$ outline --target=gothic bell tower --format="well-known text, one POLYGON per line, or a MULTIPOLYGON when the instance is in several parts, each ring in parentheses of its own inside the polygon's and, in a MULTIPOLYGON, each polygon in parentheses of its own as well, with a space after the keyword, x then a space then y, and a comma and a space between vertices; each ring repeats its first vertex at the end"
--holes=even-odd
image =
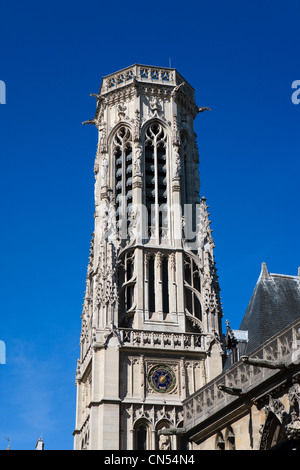
POLYGON ((198 153, 193 123, 198 113, 208 108, 198 108, 195 103, 194 90, 175 69, 144 66, 137 64, 103 78, 99 94, 93 94, 97 101, 96 117, 87 123, 95 125, 98 131, 98 143, 95 161, 95 224, 91 244, 82 317, 80 352, 76 374, 77 397, 76 426, 74 433, 74 449, 179 449, 182 444, 180 429, 183 425, 182 401, 222 371, 221 310, 218 279, 213 256, 213 243, 205 198, 199 199, 198 153))

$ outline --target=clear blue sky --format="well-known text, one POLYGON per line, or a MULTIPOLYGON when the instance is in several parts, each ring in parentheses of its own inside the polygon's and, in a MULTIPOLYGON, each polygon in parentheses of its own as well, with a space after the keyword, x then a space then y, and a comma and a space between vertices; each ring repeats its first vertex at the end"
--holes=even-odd
POLYGON ((206 196, 210 210, 225 319, 229 319, 232 328, 238 328, 260 272, 261 262, 266 262, 270 272, 296 275, 300 260, 299 240, 300 106, 291 103, 292 81, 300 79, 299 44, 300 0, 227 0, 158 1, 146 2, 55 0, 50 1, 2 1, 0 37, 0 79, 6 83, 6 105, 0 105, 1 206, 1 308, 0 339, 6 342, 6 365, 0 365, 0 450, 5 448, 9 436, 12 449, 32 449, 41 434, 47 449, 72 449, 75 420, 75 371, 79 350, 80 320, 91 234, 93 230, 93 169, 97 138, 94 126, 82 126, 81 122, 94 117, 95 101, 88 94, 99 91, 101 77, 134 63, 169 66, 169 60, 195 89, 197 105, 211 107, 212 112, 199 114, 195 121, 200 157, 201 196, 206 196))

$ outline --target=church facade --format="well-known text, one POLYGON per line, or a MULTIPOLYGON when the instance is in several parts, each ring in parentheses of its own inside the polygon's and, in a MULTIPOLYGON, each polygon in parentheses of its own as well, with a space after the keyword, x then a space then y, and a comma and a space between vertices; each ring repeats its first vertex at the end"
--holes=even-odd
POLYGON ((199 199, 198 149, 193 124, 197 115, 210 108, 199 108, 195 102, 194 90, 175 69, 145 66, 136 64, 103 78, 99 94, 92 94, 97 103, 95 118, 86 122, 95 125, 98 132, 98 141, 95 163, 95 220, 88 264, 80 341, 80 353, 76 373, 77 398, 74 449, 146 450, 186 448, 183 402, 222 372, 224 353, 221 337, 221 323, 222 313, 208 210, 205 198, 199 199))

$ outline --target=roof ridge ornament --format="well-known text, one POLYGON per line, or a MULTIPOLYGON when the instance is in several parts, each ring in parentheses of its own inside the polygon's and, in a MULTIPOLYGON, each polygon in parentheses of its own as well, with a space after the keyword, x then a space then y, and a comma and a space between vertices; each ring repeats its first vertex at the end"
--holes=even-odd
POLYGON ((260 275, 262 279, 269 279, 269 274, 267 266, 265 262, 263 262, 261 266, 261 275, 260 275))

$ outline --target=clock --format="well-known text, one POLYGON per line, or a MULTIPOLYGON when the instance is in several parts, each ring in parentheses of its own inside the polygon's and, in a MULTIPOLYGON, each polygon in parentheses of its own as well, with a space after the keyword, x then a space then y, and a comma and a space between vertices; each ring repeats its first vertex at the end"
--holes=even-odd
POLYGON ((148 378, 149 378, 149 382, 152 388, 156 391, 162 393, 170 392, 175 386, 176 382, 176 378, 174 373, 172 369, 167 366, 163 365, 157 365, 150 370, 148 378))

